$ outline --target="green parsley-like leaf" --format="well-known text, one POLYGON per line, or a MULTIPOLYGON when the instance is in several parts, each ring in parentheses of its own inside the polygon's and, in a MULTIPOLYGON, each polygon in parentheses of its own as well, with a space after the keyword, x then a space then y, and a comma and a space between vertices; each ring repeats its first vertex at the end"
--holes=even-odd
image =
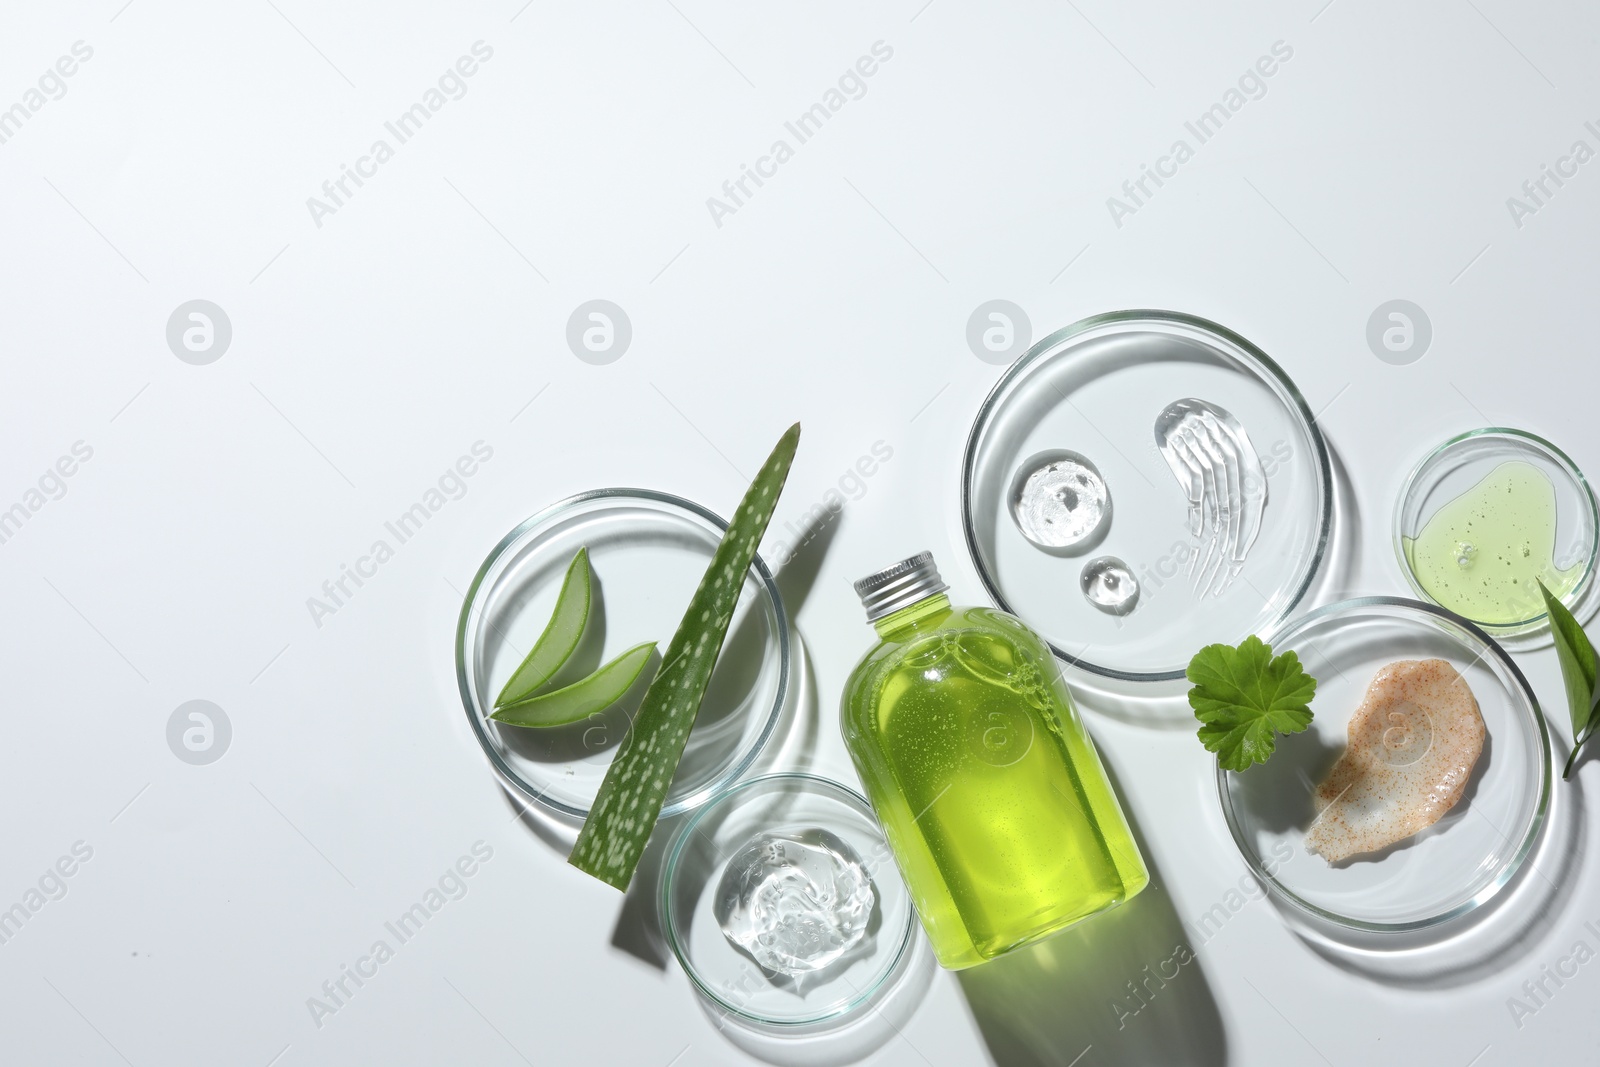
POLYGON ((1567 694, 1573 733, 1573 748, 1563 772, 1563 779, 1570 779, 1583 744, 1600 729, 1600 708, 1595 704, 1600 695, 1597 691, 1597 655, 1595 649, 1569 610, 1540 581, 1539 585, 1550 619, 1551 629, 1567 694))
POLYGON ((1253 635, 1236 648, 1221 644, 1208 645, 1193 657, 1185 674, 1194 685, 1187 698, 1202 726, 1197 735, 1207 749, 1217 754, 1219 764, 1227 770, 1242 771, 1255 763, 1265 762, 1275 751, 1277 734, 1299 733, 1312 723, 1313 715, 1309 705, 1316 691, 1316 680, 1305 672, 1293 650, 1273 657, 1271 647, 1253 635))

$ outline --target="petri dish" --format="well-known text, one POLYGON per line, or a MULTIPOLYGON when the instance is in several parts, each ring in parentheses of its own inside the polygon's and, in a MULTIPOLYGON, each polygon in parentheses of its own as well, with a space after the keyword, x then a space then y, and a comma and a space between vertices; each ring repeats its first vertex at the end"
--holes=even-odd
MULTIPOLYGON (((727 526, 723 519, 692 501, 646 489, 608 488, 579 494, 549 506, 511 530, 486 557, 465 597, 455 638, 458 687, 469 724, 498 776, 512 791, 558 814, 585 818, 660 657, 619 704, 572 725, 541 730, 509 726, 488 719, 494 698, 548 622, 568 566, 579 547, 588 546, 595 590, 583 641, 552 686, 572 681, 636 643, 653 640, 665 649, 727 526)), ((789 690, 791 663, 790 634, 779 590, 759 554, 748 571, 722 651, 660 816, 666 818, 693 808, 732 783, 749 769, 775 730, 789 690)))
MULTIPOLYGON (((1493 426, 1456 435, 1435 448, 1413 469, 1403 485, 1395 510, 1394 545, 1403 574, 1418 596, 1468 617, 1497 638, 1513 637, 1544 628, 1548 616, 1536 587, 1526 587, 1510 594, 1489 619, 1477 617, 1488 614, 1427 575, 1414 558, 1413 543, 1441 509, 1463 497, 1510 462, 1534 467, 1549 481, 1554 512, 1550 542, 1528 546, 1531 552, 1551 552, 1550 564, 1571 583, 1559 598, 1580 620, 1587 614, 1580 606, 1592 592, 1600 519, 1593 490, 1571 459, 1555 445, 1529 432, 1493 426)), ((1497 567, 1504 560, 1467 550, 1462 578, 1472 572, 1497 567)))
POLYGON ((1216 769, 1221 807, 1235 842, 1255 877, 1273 894, 1320 927, 1366 934, 1428 930, 1464 916, 1490 900, 1511 880, 1535 844, 1548 814, 1552 779, 1549 739, 1536 697, 1510 656, 1479 627, 1434 605, 1401 598, 1369 597, 1340 602, 1311 611, 1267 637, 1276 652, 1294 650, 1317 683, 1311 726, 1302 733, 1280 737, 1274 757, 1241 773, 1216 769), (1378 668, 1399 659, 1443 658, 1454 666, 1474 693, 1488 736, 1460 801, 1434 825, 1377 853, 1360 855, 1332 865, 1304 848, 1304 834, 1315 818, 1313 792, 1345 747, 1349 721, 1378 668))
POLYGON ((915 911, 878 822, 865 797, 829 779, 802 773, 778 773, 743 781, 690 816, 671 844, 660 887, 660 911, 668 944, 693 984, 718 1012, 730 1014, 755 1031, 795 1033, 819 1031, 848 1024, 887 995, 894 979, 903 974, 917 924, 915 911), (863 940, 839 959, 800 983, 768 973, 726 937, 716 915, 716 898, 726 863, 761 832, 827 831, 850 848, 868 873, 876 898, 863 940))
POLYGON ((1098 315, 1050 334, 1014 363, 984 401, 969 435, 963 460, 961 498, 964 537, 981 580, 994 602, 1038 631, 1062 660, 1097 675, 1140 682, 1180 679, 1195 649, 1213 641, 1232 644, 1284 621, 1306 593, 1327 548, 1332 510, 1332 481, 1326 445, 1302 396, 1281 368, 1251 343, 1219 325, 1183 313, 1138 310, 1098 315), (1156 442, 1156 425, 1171 404, 1187 398, 1197 398, 1226 411, 1243 427, 1261 464, 1265 501, 1253 541, 1236 568, 1229 552, 1228 579, 1206 581, 1203 570, 1214 529, 1226 539, 1227 525, 1213 522, 1203 508, 1198 536, 1189 497, 1156 442), (1062 451, 1074 452, 1093 462, 1116 504, 1104 530, 1096 534, 1091 553, 1123 560, 1138 584, 1136 608, 1120 616, 1102 611, 1080 591, 1081 555, 1040 550, 1013 521, 1011 494, 1030 458, 1062 451))

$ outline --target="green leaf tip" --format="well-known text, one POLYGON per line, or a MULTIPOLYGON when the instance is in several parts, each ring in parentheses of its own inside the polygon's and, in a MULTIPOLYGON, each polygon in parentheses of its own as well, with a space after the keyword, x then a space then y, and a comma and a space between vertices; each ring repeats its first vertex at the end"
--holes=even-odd
POLYGON ((1573 736, 1572 750, 1563 770, 1563 780, 1569 780, 1575 770, 1578 758, 1586 742, 1600 730, 1600 689, 1597 685, 1597 652, 1573 615, 1540 580, 1539 586, 1550 621, 1550 626, 1567 696, 1573 736))
POLYGON ((655 826, 724 641, 747 573, 785 483, 799 442, 800 424, 796 423, 783 434, 742 498, 663 656, 663 664, 649 686, 632 725, 607 773, 568 860, 572 865, 621 890, 627 889, 655 826))

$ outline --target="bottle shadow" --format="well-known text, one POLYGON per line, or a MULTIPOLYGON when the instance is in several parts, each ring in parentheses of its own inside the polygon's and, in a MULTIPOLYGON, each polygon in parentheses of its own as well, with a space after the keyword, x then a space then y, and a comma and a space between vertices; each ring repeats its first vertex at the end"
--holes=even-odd
POLYGON ((1119 907, 1089 919, 1046 940, 958 974, 960 985, 991 1057, 997 1067, 1069 1067, 1093 1047, 1100 1062, 1143 1063, 1195 1067, 1217 1067, 1227 1062, 1227 1039, 1221 1016, 1200 963, 1138 827, 1131 827, 1150 872, 1150 882, 1142 892, 1119 907))

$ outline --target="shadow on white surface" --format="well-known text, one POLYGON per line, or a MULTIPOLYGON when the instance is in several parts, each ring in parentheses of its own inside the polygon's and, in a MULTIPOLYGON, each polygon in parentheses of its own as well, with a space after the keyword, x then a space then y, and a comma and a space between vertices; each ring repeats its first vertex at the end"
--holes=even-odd
POLYGON ((1221 1017, 1203 971, 1142 836, 1134 826, 1134 835, 1150 869, 1150 884, 1124 905, 1086 920, 1053 937, 959 974, 960 984, 993 1062, 999 1067, 1067 1067, 1080 1061, 1100 1063, 1160 1064, 1164 1067, 1219 1067, 1228 1061, 1228 1042, 1221 1017))
POLYGON ((811 592, 828 549, 839 529, 839 514, 823 507, 821 515, 808 518, 801 530, 797 545, 788 559, 782 561, 774 579, 778 586, 791 623, 795 621, 811 592))
MULTIPOLYGON (((1361 508, 1356 498, 1353 484, 1339 448, 1324 429, 1324 442, 1329 459, 1333 496, 1333 504, 1328 543, 1324 551, 1323 560, 1294 614, 1299 615, 1314 607, 1340 600, 1352 594, 1352 580, 1357 571, 1364 549, 1361 508)), ((1403 590, 1396 588, 1395 595, 1404 595, 1403 590)))
MULTIPOLYGON (((662 931, 656 900, 667 848, 676 835, 678 826, 691 812, 661 820, 648 843, 629 888, 624 895, 612 934, 612 945, 659 971, 666 971, 670 957, 662 931)), ((502 787, 503 795, 509 807, 518 813, 515 819, 562 858, 568 857, 582 824, 531 804, 527 805, 502 787)))
POLYGON ((527 800, 500 783, 503 798, 508 808, 522 825, 563 858, 569 855, 575 842, 581 823, 576 820, 562 816, 527 800))
POLYGON ((915 931, 906 956, 884 980, 881 991, 873 995, 866 1005, 851 1012, 845 1020, 792 1029, 761 1029, 725 1012, 703 996, 698 998, 701 1007, 721 1035, 741 1051, 779 1067, 838 1067, 864 1059, 900 1035, 924 1000, 937 969, 932 952, 920 930, 915 931))
POLYGON ((821 715, 818 688, 810 655, 802 635, 791 626, 791 649, 793 654, 791 683, 783 711, 765 748, 741 780, 770 773, 805 771, 810 770, 817 750, 821 726, 821 715))
POLYGON ((824 510, 824 515, 807 520, 792 555, 784 561, 774 577, 788 617, 794 661, 789 704, 765 750, 746 777, 752 777, 766 773, 810 770, 817 752, 825 713, 811 658, 797 619, 813 588, 824 557, 838 529, 837 513, 824 510))

